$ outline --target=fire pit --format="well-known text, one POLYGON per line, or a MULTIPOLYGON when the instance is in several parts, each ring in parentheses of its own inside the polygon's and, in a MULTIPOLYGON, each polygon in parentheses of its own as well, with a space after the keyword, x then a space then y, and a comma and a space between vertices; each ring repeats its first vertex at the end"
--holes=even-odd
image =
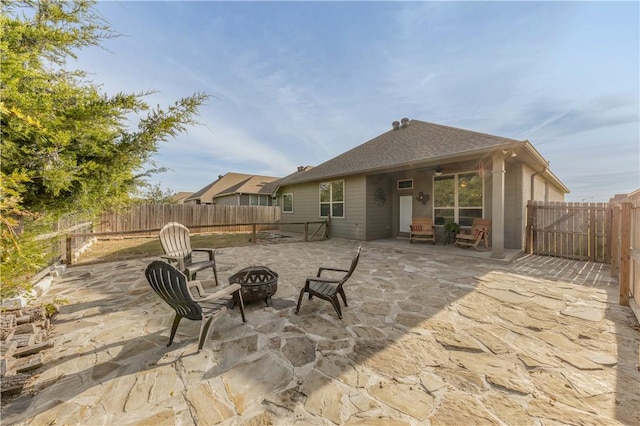
POLYGON ((253 266, 242 269, 228 278, 230 284, 240 284, 242 297, 244 302, 259 300, 264 300, 267 306, 272 306, 271 296, 277 292, 277 286, 278 274, 264 266, 253 266))

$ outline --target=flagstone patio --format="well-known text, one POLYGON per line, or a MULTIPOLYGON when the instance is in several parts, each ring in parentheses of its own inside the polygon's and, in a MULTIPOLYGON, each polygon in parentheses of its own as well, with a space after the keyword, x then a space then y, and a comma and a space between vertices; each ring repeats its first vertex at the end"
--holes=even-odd
MULTIPOLYGON (((237 425, 345 424, 350 425, 497 424, 640 424, 639 326, 629 307, 619 307, 617 281, 610 276, 608 265, 526 255, 508 264, 407 243, 364 243, 360 264, 345 287, 349 306, 343 309, 344 320, 339 320, 329 302, 304 299, 300 314, 294 314, 298 294, 306 276, 314 275, 318 266, 347 266, 359 243, 335 238, 323 242, 270 244, 221 249, 216 253, 223 281, 240 268, 263 264, 280 274, 272 308, 259 301, 246 304, 248 323, 243 323, 237 308, 214 324, 214 329, 202 352, 196 353, 199 324, 183 320, 172 347, 166 347, 173 313, 150 289, 142 272, 151 259, 72 267, 54 282, 42 302, 64 297, 68 302, 51 322, 54 347, 43 352, 44 366, 29 384, 32 394, 2 401, 2 424, 140 424, 173 425, 212 424, 237 425)), ((202 272, 198 278, 211 279, 211 272, 202 272)))

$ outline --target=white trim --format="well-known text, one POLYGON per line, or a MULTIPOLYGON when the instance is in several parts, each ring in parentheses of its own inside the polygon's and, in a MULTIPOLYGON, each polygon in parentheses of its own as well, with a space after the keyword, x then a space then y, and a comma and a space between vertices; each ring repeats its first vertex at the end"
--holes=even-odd
POLYGON ((319 206, 318 204, 319 209, 318 213, 320 218, 327 218, 327 217, 343 219, 346 217, 346 188, 345 179, 336 180, 320 182, 318 185, 319 206), (343 199, 340 201, 333 201, 333 183, 342 181, 342 185, 343 199), (329 195, 330 201, 321 201, 321 187, 324 183, 329 185, 329 195), (343 207, 343 211, 342 216, 333 216, 333 205, 341 203, 343 207), (322 215, 322 204, 329 204, 329 215, 325 216, 322 215))
POLYGON ((282 204, 281 209, 282 213, 291 214, 295 213, 294 212, 294 194, 292 193, 283 193, 282 196, 282 204), (284 200, 285 196, 291 196, 291 211, 285 210, 285 204, 286 204, 284 200))

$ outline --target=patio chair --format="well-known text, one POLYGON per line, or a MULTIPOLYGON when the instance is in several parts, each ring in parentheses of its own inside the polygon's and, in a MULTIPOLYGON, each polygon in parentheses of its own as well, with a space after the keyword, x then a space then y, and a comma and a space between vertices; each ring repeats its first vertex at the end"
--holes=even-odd
POLYGON ((472 227, 456 235, 455 245, 466 248, 468 247, 472 247, 478 251, 480 242, 484 242, 485 248, 489 248, 488 238, 491 228, 491 219, 487 219, 473 218, 472 227))
POLYGON ((435 241, 433 225, 433 220, 430 218, 413 218, 410 227, 410 243, 413 243, 415 241, 423 241, 430 242, 435 245, 435 241))
POLYGON ((298 315, 303 296, 305 292, 309 294, 309 300, 316 296, 331 303, 336 311, 340 319, 342 319, 342 313, 338 298, 338 293, 341 297, 345 306, 348 306, 345 294, 343 289, 343 285, 353 273, 358 263, 362 247, 360 245, 351 263, 350 269, 343 269, 327 267, 320 267, 316 276, 307 278, 304 287, 300 293, 295 313, 298 315), (334 278, 321 276, 324 271, 328 271, 334 273, 339 272, 341 276, 334 278))
POLYGON ((161 257, 168 260, 171 264, 173 262, 177 263, 177 268, 186 275, 189 280, 195 279, 198 272, 208 268, 212 268, 214 273, 215 285, 218 286, 218 281, 215 257, 215 249, 207 248, 191 248, 190 239, 190 234, 188 228, 181 224, 174 222, 169 222, 159 232, 160 241, 165 254, 161 257), (208 254, 208 260, 193 262, 193 252, 202 252, 208 254))
POLYGON ((198 352, 202 349, 211 329, 211 325, 228 310, 228 306, 232 303, 239 305, 243 321, 246 322, 241 292, 241 286, 237 284, 230 285, 212 294, 205 294, 200 281, 188 281, 186 276, 170 264, 162 261, 152 261, 145 270, 145 275, 151 287, 165 302, 175 310, 175 315, 171 330, 168 346, 172 344, 179 324, 182 318, 201 322, 198 352), (197 290, 198 296, 194 297, 191 292, 191 288, 197 290))

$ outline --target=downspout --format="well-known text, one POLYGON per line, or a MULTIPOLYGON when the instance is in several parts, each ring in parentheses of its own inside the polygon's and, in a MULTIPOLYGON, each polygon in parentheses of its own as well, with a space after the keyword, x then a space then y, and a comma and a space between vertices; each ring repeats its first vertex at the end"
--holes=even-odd
MULTIPOLYGON (((532 225, 529 219, 529 208, 527 205, 525 208, 526 215, 525 234, 524 251, 527 253, 533 253, 533 234, 532 225)), ((549 162, 547 161, 542 170, 537 172, 535 172, 531 175, 530 188, 530 202, 534 200, 534 194, 535 177, 544 173, 548 170, 549 162)))
POLYGON ((531 176, 530 189, 530 201, 534 201, 534 196, 535 192, 534 189, 535 181, 535 177, 544 173, 548 170, 549 165, 548 161, 541 171, 533 173, 531 176))

